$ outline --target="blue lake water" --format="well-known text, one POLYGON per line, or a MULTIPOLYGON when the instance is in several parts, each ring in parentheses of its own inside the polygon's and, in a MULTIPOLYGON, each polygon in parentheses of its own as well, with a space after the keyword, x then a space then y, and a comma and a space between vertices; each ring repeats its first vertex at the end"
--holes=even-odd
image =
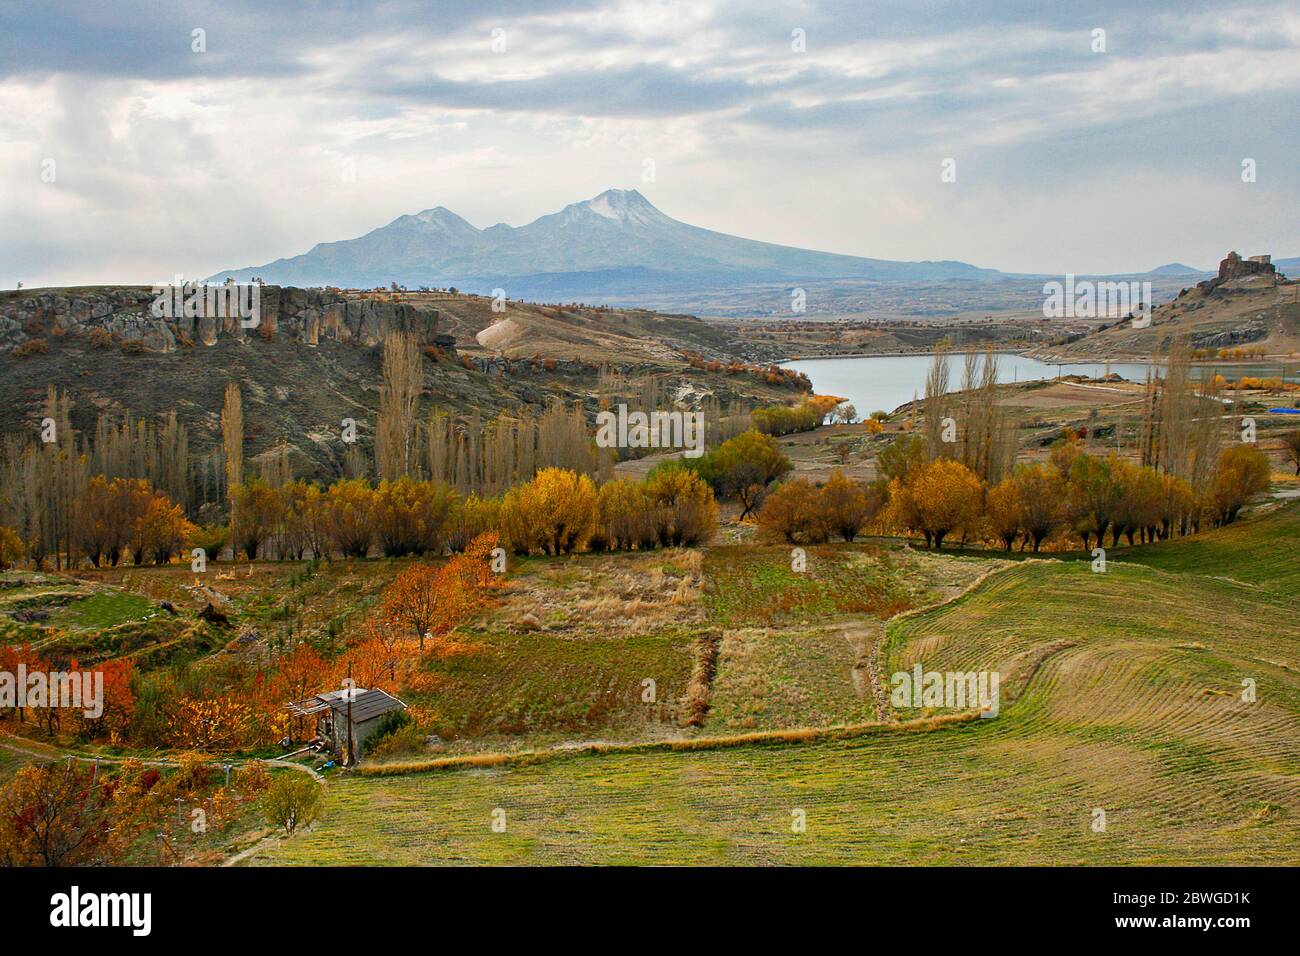
MULTIPOLYGON (((782 364, 808 376, 816 393, 840 396, 852 403, 859 414, 864 417, 877 410, 891 411, 916 397, 923 397, 926 377, 933 357, 925 354, 898 356, 873 356, 803 359, 782 364)), ((1107 373, 1106 363, 1049 364, 1017 354, 999 354, 998 359, 998 382, 1035 381, 1073 374, 1100 377, 1107 373)), ((1109 367, 1110 372, 1134 381, 1145 381, 1149 366, 1145 363, 1112 362, 1109 367)), ((960 389, 965 357, 959 353, 951 353, 949 380, 951 390, 960 389)))

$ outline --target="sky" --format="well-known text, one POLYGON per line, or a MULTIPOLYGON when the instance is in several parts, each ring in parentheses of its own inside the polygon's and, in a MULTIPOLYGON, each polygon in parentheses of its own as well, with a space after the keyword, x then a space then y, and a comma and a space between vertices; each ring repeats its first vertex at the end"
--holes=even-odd
POLYGON ((1139 272, 1174 260, 1209 269, 1227 252, 1300 256, 1300 2, 968 2, 549 0, 510 2, 77 2, 8 0, 0 12, 0 287, 164 281, 263 263, 375 229, 403 214, 443 205, 481 228, 502 221, 517 226, 609 188, 635 188, 673 218, 742 237, 887 260, 955 259, 1006 271, 1053 274, 1139 272))

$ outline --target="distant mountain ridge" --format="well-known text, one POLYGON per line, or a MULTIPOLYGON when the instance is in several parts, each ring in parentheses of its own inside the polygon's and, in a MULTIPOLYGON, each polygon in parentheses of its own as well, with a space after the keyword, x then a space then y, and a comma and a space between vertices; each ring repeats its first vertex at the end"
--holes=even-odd
MULTIPOLYGON (((303 287, 386 288, 392 281, 411 289, 453 287, 470 293, 489 294, 500 288, 508 298, 550 302, 580 301, 652 306, 671 311, 695 311, 710 307, 712 291, 726 290, 734 296, 732 312, 766 314, 789 309, 789 287, 819 283, 822 288, 881 283, 895 289, 915 285, 919 303, 929 284, 1012 284, 1035 296, 1042 281, 1060 276, 1004 272, 957 261, 895 261, 824 252, 747 239, 693 226, 664 214, 636 190, 611 189, 516 228, 501 222, 481 230, 442 205, 404 216, 356 238, 319 243, 305 253, 261 265, 217 272, 207 281, 263 279, 266 283, 303 287)), ((1146 272, 1124 273, 1122 278, 1150 278, 1170 282, 1211 273, 1175 261, 1146 272)), ((1279 269, 1296 273, 1298 260, 1278 260, 1279 269)))
POLYGON ((710 287, 726 283, 841 279, 920 281, 998 277, 1000 272, 954 261, 903 262, 820 252, 741 238, 685 224, 664 214, 636 190, 610 190, 519 227, 497 224, 481 230, 442 206, 403 216, 358 238, 318 244, 304 254, 258 266, 217 272, 208 279, 246 281, 257 275, 269 283, 304 286, 374 287, 395 281, 406 286, 454 287, 484 294, 499 286, 511 297, 530 296, 542 291, 552 296, 598 294, 630 286, 641 289, 710 287))

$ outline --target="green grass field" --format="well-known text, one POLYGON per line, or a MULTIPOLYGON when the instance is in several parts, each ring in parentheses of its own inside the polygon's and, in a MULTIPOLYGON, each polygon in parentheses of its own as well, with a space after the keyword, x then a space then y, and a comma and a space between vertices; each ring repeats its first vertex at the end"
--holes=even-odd
MULTIPOLYGON (((954 602, 888 623, 881 649, 885 675, 920 661, 927 670, 996 670, 1003 676, 1001 712, 995 719, 825 742, 749 745, 697 751, 576 754, 529 765, 334 780, 326 820, 253 858, 256 864, 543 863, 1251 864, 1300 862, 1300 608, 1293 587, 1297 505, 1247 524, 1126 554, 1098 575, 1083 561, 1034 560, 1001 569, 954 602), (495 810, 504 812, 505 832, 493 832, 495 810), (1254 681, 1255 701, 1243 700, 1245 680, 1254 681), (798 810, 807 824, 795 833, 798 810)), ((825 636, 798 646, 794 627, 748 655, 760 698, 798 673, 807 687, 830 688, 828 674, 846 670, 837 645, 825 636)), ((727 702, 725 656, 719 667, 717 709, 704 731, 726 733, 740 707, 727 702)))

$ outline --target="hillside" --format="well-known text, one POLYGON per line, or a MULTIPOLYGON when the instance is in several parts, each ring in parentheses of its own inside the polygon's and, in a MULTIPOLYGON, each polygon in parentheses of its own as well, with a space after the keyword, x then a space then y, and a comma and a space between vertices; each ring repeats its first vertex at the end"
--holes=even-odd
POLYGON ((1154 307, 1150 327, 1136 329, 1126 320, 1108 322, 1105 327, 1066 345, 1054 347, 1040 354, 1063 360, 1093 361, 1107 357, 1145 357, 1166 354, 1176 335, 1189 335, 1193 349, 1217 350, 1238 348, 1261 349, 1270 357, 1287 357, 1300 350, 1300 281, 1286 279, 1283 269, 1277 274, 1235 273, 1226 267, 1229 259, 1221 267, 1221 277, 1190 285, 1171 301, 1154 307))
POLYGON ((493 415, 525 403, 542 408, 554 398, 593 402, 600 368, 609 367, 633 376, 657 376, 671 387, 728 401, 741 395, 760 403, 791 399, 790 389, 776 389, 751 374, 729 374, 691 367, 682 356, 685 350, 727 364, 763 354, 734 334, 693 317, 628 310, 547 306, 505 300, 495 312, 491 298, 449 293, 371 293, 264 286, 260 327, 245 330, 232 320, 153 317, 151 291, 143 286, 24 290, 0 294, 0 433, 34 429, 47 388, 52 385, 73 396, 73 426, 89 432, 100 412, 153 418, 175 409, 201 449, 217 442, 224 384, 234 379, 243 385, 249 459, 283 440, 296 448, 294 465, 305 474, 337 475, 343 450, 337 439, 341 419, 352 417, 365 443, 377 413, 383 336, 393 330, 413 332, 426 351, 424 401, 463 414, 493 415))
MULTIPOLYGON (((1235 528, 1170 544, 1192 572, 1147 567, 1141 549, 1103 575, 1091 573, 1088 561, 1030 560, 1011 566, 984 564, 993 573, 952 603, 890 623, 883 669, 1000 669, 1005 676, 998 718, 936 725, 928 729, 829 731, 705 745, 543 754, 490 767, 340 779, 331 786, 331 814, 314 829, 255 855, 254 864, 606 863, 819 864, 1296 864, 1300 806, 1300 689, 1295 596, 1276 575, 1255 534, 1294 539, 1297 505, 1235 528), (488 826, 494 808, 504 808, 508 830, 494 834, 488 826), (1240 699, 1243 676, 1259 684, 1257 703, 1240 699), (806 813, 807 832, 791 832, 792 810, 806 813)), ((768 709, 770 693, 805 710, 834 684, 850 695, 857 648, 844 640, 791 640, 798 628, 779 621, 748 636, 746 651, 728 631, 715 687, 768 709)), ((727 733, 736 709, 728 704, 706 718, 703 735, 727 733)), ((888 581, 888 566, 871 561, 858 567, 862 585, 888 581)), ((732 573, 775 585, 758 563, 732 573)))

